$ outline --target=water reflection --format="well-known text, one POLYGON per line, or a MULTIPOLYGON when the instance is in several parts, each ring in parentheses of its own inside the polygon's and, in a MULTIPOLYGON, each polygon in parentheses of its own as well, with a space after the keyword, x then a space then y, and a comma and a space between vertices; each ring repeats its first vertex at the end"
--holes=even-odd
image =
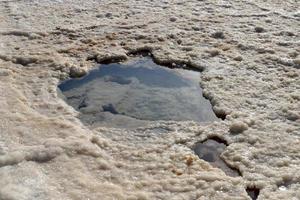
POLYGON ((227 175, 237 177, 235 176, 239 176, 239 175, 238 171, 227 166, 227 164, 222 160, 220 156, 224 150, 225 150, 226 146, 224 143, 211 139, 209 139, 201 143, 196 144, 194 151, 199 157, 200 158, 206 161, 211 163, 212 166, 217 167, 223 170, 227 175))
POLYGON ((165 120, 172 120, 179 121, 192 120, 202 122, 218 120, 213 112, 209 101, 203 98, 201 89, 199 85, 199 72, 190 71, 181 69, 171 69, 159 66, 153 62, 151 58, 147 57, 133 59, 129 62, 120 64, 118 63, 100 65, 97 69, 93 70, 87 75, 79 79, 71 79, 66 81, 59 85, 59 88, 66 97, 66 101, 81 113, 79 117, 83 122, 93 126, 123 127, 127 128, 146 125, 148 121, 165 120))
POLYGON ((103 64, 97 69, 92 70, 88 75, 82 78, 78 79, 72 79, 65 82, 59 85, 59 87, 62 91, 66 91, 78 87, 80 87, 94 80, 103 78, 102 82, 103 81, 109 82, 109 81, 121 84, 130 84, 133 77, 138 80, 140 84, 143 84, 150 87, 158 87, 171 88, 188 86, 189 81, 173 73, 169 70, 159 66, 153 62, 151 58, 142 58, 139 60, 137 60, 131 63, 125 64, 114 63, 110 64, 103 64))

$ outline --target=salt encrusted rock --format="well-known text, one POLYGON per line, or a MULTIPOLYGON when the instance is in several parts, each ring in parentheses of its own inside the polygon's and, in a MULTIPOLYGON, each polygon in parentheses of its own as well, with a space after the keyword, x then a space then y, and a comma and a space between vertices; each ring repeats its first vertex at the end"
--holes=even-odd
POLYGON ((245 123, 240 121, 236 121, 232 123, 230 127, 230 132, 234 134, 238 134, 243 132, 248 129, 248 125, 245 123))
POLYGON ((225 119, 226 117, 227 114, 228 116, 229 112, 229 111, 222 107, 218 106, 214 106, 213 109, 213 110, 217 117, 222 118, 220 119, 225 119))
POLYGON ((299 119, 300 119, 300 113, 298 113, 294 111, 288 111, 287 114, 287 119, 291 121, 295 121, 299 119))
POLYGON ((218 32, 214 32, 211 36, 214 38, 219 39, 224 39, 225 37, 224 33, 220 31, 216 31, 218 32))
POLYGON ((74 67, 74 66, 70 68, 70 77, 75 78, 82 77, 82 76, 86 75, 87 71, 85 69, 76 67, 74 67))
POLYGON ((106 12, 105 17, 109 18, 112 17, 112 13, 107 13, 106 12))
POLYGON ((14 62, 14 63, 23 65, 24 66, 29 65, 29 64, 37 62, 39 60, 35 57, 29 57, 21 56, 17 56, 13 58, 14 62))
POLYGON ((170 17, 169 21, 170 20, 172 22, 173 22, 177 21, 177 18, 175 17, 170 17))
POLYGON ((62 153, 63 150, 61 148, 55 147, 50 147, 37 151, 33 151, 28 154, 25 156, 25 160, 29 161, 42 162, 47 162, 53 159, 57 156, 62 153))
POLYGON ((255 29, 255 32, 260 33, 265 32, 265 29, 262 27, 255 27, 254 31, 255 29))
POLYGON ((96 59, 98 63, 104 63, 117 62, 122 61, 127 59, 127 58, 126 54, 112 54, 114 55, 108 54, 103 54, 105 55, 100 54, 98 55, 97 55, 96 59))
POLYGON ((234 57, 234 60, 237 61, 242 61, 243 59, 243 57, 241 56, 238 56, 234 57))
POLYGON ((202 29, 199 27, 194 26, 194 27, 191 28, 196 31, 200 31, 202 29))
POLYGON ((214 57, 220 54, 220 51, 217 49, 210 49, 212 50, 208 50, 208 54, 209 53, 211 57, 214 57))

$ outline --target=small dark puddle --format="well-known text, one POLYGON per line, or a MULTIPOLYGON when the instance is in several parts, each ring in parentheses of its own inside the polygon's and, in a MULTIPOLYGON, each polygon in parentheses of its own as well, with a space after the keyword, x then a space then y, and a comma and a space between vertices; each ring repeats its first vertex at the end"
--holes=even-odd
MULTIPOLYGON (((226 163, 220 156, 225 149, 227 145, 226 141, 223 140, 217 137, 213 137, 213 138, 208 139, 201 143, 197 143, 195 146, 194 150, 200 159, 202 159, 210 163, 212 166, 217 167, 224 171, 226 175, 234 177, 241 176, 241 175, 240 171, 229 166, 226 163)), ((255 187, 250 187, 246 188, 246 191, 251 198, 252 200, 256 200, 257 199, 260 192, 260 190, 255 187)))
POLYGON ((212 166, 217 167, 223 170, 227 175, 235 177, 240 176, 240 174, 238 170, 231 168, 224 162, 220 156, 225 149, 227 145, 226 146, 226 142, 218 138, 214 138, 206 140, 205 141, 201 143, 197 143, 194 149, 195 153, 199 156, 199 158, 211 163, 212 166))
POLYGON ((65 81, 58 86, 66 98, 66 101, 81 113, 78 117, 85 123, 95 126, 119 127, 126 128, 143 126, 150 121, 163 120, 186 121, 191 120, 199 122, 205 122, 218 120, 213 111, 210 102, 202 96, 202 90, 199 84, 200 74, 199 72, 181 69, 171 69, 158 65, 149 57, 136 57, 129 61, 124 63, 102 64, 84 77, 65 81))
POLYGON ((247 188, 246 191, 251 198, 252 200, 256 200, 258 198, 260 191, 259 189, 255 188, 247 188))

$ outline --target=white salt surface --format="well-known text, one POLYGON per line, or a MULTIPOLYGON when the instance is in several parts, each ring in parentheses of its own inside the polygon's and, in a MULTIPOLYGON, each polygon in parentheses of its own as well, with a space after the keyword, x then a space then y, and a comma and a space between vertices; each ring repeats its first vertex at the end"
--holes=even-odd
POLYGON ((300 199, 300 71, 299 42, 300 36, 299 1, 256 0, 252 1, 207 1, 189 0, 162 1, 76 0, 51 1, 47 0, 19 1, 12 0, 0 0, 0 192, 0 199, 28 200, 37 199, 157 199, 177 200, 208 199, 250 199, 244 188, 253 187, 261 189, 258 199, 300 199), (204 69, 200 81, 205 97, 209 98, 217 115, 227 117, 224 121, 202 124, 191 122, 153 122, 146 127, 132 130, 99 127, 91 128, 82 123, 77 117, 80 113, 59 98, 56 88, 60 80, 83 74, 100 62, 110 59, 127 59, 127 54, 139 50, 150 50, 156 61, 165 64, 188 64, 195 68, 204 69), (227 141, 228 145, 222 155, 227 164, 239 169, 243 176, 235 178, 228 176, 222 171, 196 156, 192 150, 195 143, 216 135, 227 141), (289 182, 285 190, 278 189, 289 182))

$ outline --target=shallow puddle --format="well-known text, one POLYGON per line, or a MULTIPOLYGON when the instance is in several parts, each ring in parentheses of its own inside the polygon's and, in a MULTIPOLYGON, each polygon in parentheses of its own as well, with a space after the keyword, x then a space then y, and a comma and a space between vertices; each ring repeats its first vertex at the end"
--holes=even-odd
POLYGON ((225 149, 226 148, 226 144, 219 140, 211 139, 209 139, 201 143, 196 144, 195 148, 194 149, 195 153, 199 156, 199 158, 211 163, 212 166, 217 167, 223 170, 227 175, 235 177, 240 176, 238 171, 229 167, 221 158, 220 156, 225 149))
POLYGON ((190 120, 201 122, 205 122, 218 120, 213 111, 210 102, 202 96, 202 90, 199 84, 200 73, 198 72, 181 69, 171 69, 157 65, 150 57, 137 57, 128 62, 122 63, 103 64, 98 67, 82 78, 68 80, 60 84, 59 88, 65 96, 66 101, 81 113, 79 117, 83 122, 93 126, 119 127, 126 128, 137 127, 145 125, 150 121, 163 120, 185 121, 190 120))

